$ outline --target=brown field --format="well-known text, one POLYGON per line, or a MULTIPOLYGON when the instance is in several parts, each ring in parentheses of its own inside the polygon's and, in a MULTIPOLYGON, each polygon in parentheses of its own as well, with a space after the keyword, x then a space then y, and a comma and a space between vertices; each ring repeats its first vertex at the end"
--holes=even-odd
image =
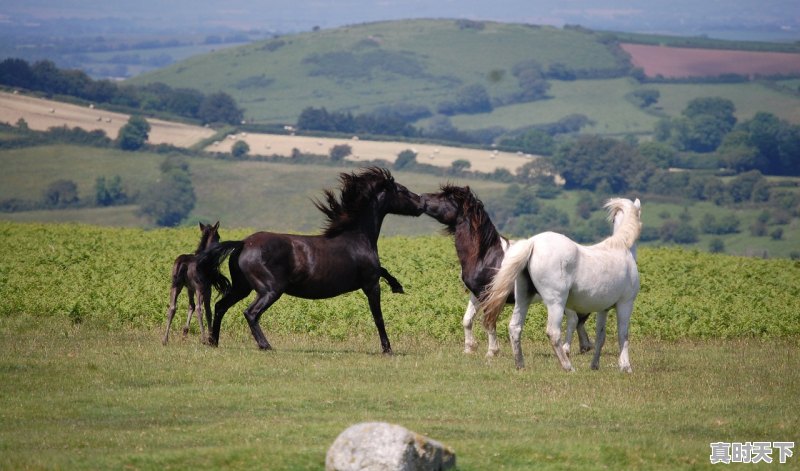
MULTIPOLYGON (((455 160, 463 159, 470 161, 472 170, 491 172, 498 168, 504 168, 513 172, 536 156, 488 150, 482 150, 424 144, 296 136, 240 133, 208 146, 206 151, 229 153, 236 140, 242 140, 248 143, 251 155, 279 155, 290 157, 294 148, 304 153, 328 155, 333 145, 346 144, 351 146, 353 154, 347 159, 353 161, 382 159, 393 163, 401 151, 408 149, 417 152, 417 162, 449 168, 455 160)), ((120 127, 126 123, 129 115, 16 94, 0 92, 0 121, 14 125, 22 117, 31 129, 42 130, 57 126, 79 127, 88 130, 102 129, 110 138, 116 138, 120 127)), ((181 147, 189 147, 213 135, 213 129, 148 118, 151 128, 149 142, 156 144, 167 143, 181 147)))
POLYGON ((714 76, 731 73, 749 76, 760 75, 793 74, 800 73, 800 54, 771 52, 761 52, 682 48, 634 44, 621 44, 622 48, 631 55, 634 66, 642 68, 648 77, 662 76, 670 78, 714 76))
POLYGON ((328 155, 333 146, 346 144, 352 148, 352 155, 346 158, 351 161, 382 159, 391 162, 395 161, 399 153, 405 150, 411 150, 417 153, 417 162, 443 167, 450 167, 455 160, 461 159, 470 161, 472 171, 491 172, 498 168, 504 168, 513 172, 536 156, 490 150, 471 149, 427 144, 351 139, 241 133, 234 135, 230 135, 225 140, 214 143, 205 149, 210 152, 230 152, 234 143, 238 140, 247 142, 251 155, 277 155, 290 156, 294 147, 304 153, 328 155))
MULTIPOLYGON (((22 94, 0 93, 0 122, 6 122, 13 125, 22 117, 31 129, 40 130, 61 126, 78 127, 88 130, 102 129, 111 139, 116 138, 119 130, 129 119, 129 115, 109 111, 26 96, 22 94)), ((212 129, 156 119, 148 118, 151 127, 149 142, 155 144, 170 144, 181 147, 188 147, 215 134, 212 129)))

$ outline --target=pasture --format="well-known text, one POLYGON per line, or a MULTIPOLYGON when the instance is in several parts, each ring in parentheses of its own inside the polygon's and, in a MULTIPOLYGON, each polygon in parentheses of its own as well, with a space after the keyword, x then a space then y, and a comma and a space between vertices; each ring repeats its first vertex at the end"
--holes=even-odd
MULTIPOLYGON (((151 230, 102 228, 72 224, 43 225, 2 222, 3 254, 0 261, 0 463, 3 469, 102 468, 164 469, 199 466, 233 469, 320 469, 328 446, 347 425, 364 420, 390 420, 447 443, 457 451, 459 469, 687 469, 707 466, 711 441, 796 441, 800 415, 794 404, 799 388, 800 264, 784 260, 758 260, 671 249, 641 249, 639 255, 642 289, 633 313, 631 343, 632 376, 618 373, 613 320, 599 371, 589 371, 589 356, 575 356, 576 374, 562 373, 543 334, 542 306, 532 307, 523 338, 528 369, 516 371, 505 339, 498 359, 463 355, 460 320, 467 298, 461 286, 452 240, 445 236, 381 238, 379 245, 383 265, 404 284, 407 295, 394 295, 383 285, 384 316, 396 355, 383 357, 364 295, 355 293, 320 302, 284 297, 263 316, 262 325, 277 351, 258 352, 238 306, 224 319, 219 349, 199 344, 196 324, 187 340, 174 335, 168 347, 161 347, 171 264, 176 254, 192 250, 200 233, 196 228, 151 230)), ((222 239, 242 238, 250 230, 223 228, 222 239)), ((498 326, 502 340, 507 338, 508 307, 498 326)))

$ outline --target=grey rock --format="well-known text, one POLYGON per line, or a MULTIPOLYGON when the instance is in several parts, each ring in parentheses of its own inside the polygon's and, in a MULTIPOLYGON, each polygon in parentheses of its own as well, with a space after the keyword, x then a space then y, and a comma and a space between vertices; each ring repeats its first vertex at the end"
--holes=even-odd
POLYGON ((455 467, 455 454, 452 449, 437 441, 411 431, 401 426, 382 422, 367 422, 351 426, 341 433, 327 451, 325 471, 441 471, 455 467))

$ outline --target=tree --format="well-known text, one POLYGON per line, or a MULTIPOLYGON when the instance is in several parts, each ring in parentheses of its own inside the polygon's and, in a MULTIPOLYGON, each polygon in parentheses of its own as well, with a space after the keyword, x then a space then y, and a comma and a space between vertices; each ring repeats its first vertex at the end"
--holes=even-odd
POLYGON ((335 145, 330 149, 329 153, 331 160, 336 162, 341 161, 348 156, 352 154, 352 147, 347 144, 341 144, 339 145, 335 145))
POLYGON ((128 197, 122 186, 120 175, 115 175, 107 182, 105 177, 97 177, 95 184, 95 203, 99 206, 108 206, 127 203, 128 197))
POLYGON ((471 167, 471 163, 469 160, 461 159, 457 159, 451 163, 450 172, 455 175, 461 174, 465 171, 469 170, 471 167))
POLYGON ((45 206, 60 208, 77 204, 79 201, 77 185, 72 180, 61 179, 53 182, 48 185, 44 192, 43 198, 45 206))
POLYGON ((179 156, 169 155, 161 166, 161 177, 157 183, 150 188, 141 198, 141 211, 156 224, 160 226, 174 226, 180 223, 191 211, 194 207, 196 199, 186 161, 179 156))
POLYGON ((237 141, 232 147, 231 153, 234 158, 239 159, 244 157, 250 150, 249 145, 244 141, 237 141))
POLYGON ((144 146, 149 136, 150 126, 146 119, 137 115, 132 115, 127 122, 120 130, 117 139, 117 146, 121 149, 129 151, 134 151, 139 149, 144 146))
POLYGON ((455 101, 449 101, 441 103, 438 107, 439 112, 446 115, 452 115, 462 113, 472 114, 479 113, 486 113, 492 111, 492 105, 487 90, 481 84, 473 84, 462 88, 457 91, 455 101))
POLYGON ((198 111, 198 116, 204 123, 222 123, 235 125, 240 124, 243 118, 243 111, 237 107, 235 100, 225 92, 218 92, 207 96, 203 100, 198 111))
POLYGON ((397 158, 394 164, 394 169, 398 170, 416 165, 416 160, 417 154, 411 150, 407 149, 399 153, 397 158))
POLYGON ((644 181, 646 175, 652 172, 652 166, 638 152, 634 146, 613 139, 594 136, 581 136, 576 141, 559 149, 554 156, 553 162, 556 168, 565 180, 565 189, 578 189, 597 190, 604 188, 613 193, 623 193, 639 182, 644 181))
POLYGON ((645 108, 653 104, 657 103, 660 97, 660 91, 653 89, 640 89, 632 92, 631 97, 635 104, 641 108, 645 108))

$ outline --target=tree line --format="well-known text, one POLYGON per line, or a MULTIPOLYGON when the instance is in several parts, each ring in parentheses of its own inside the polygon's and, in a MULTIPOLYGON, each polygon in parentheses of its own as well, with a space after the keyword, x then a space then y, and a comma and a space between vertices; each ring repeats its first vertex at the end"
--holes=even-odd
POLYGON ((9 58, 0 62, 0 84, 7 87, 25 89, 51 95, 73 96, 90 102, 119 106, 145 113, 154 112, 165 112, 206 123, 240 124, 244 113, 229 94, 221 91, 207 95, 198 90, 189 88, 173 88, 161 83, 156 83, 139 86, 126 85, 107 80, 92 80, 84 71, 59 69, 52 61, 44 60, 29 64, 25 59, 9 58))

